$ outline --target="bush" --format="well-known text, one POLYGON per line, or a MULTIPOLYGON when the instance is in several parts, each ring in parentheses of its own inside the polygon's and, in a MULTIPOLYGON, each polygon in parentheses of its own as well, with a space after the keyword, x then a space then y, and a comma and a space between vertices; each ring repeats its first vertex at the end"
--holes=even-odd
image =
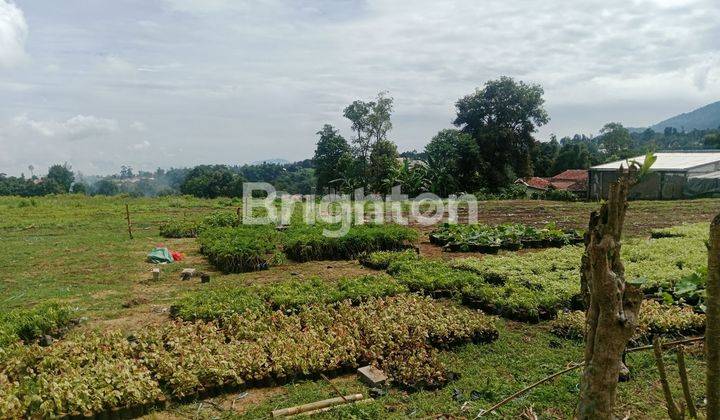
POLYGON ((363 254, 359 259, 360 264, 366 267, 378 270, 387 270, 392 263, 403 261, 419 261, 421 258, 419 254, 414 250, 409 249, 404 251, 380 251, 363 254))
POLYGON ((175 398, 182 399, 215 389, 279 380, 283 381, 305 376, 373 364, 385 370, 397 385, 410 388, 437 387, 445 384, 448 376, 436 350, 468 342, 490 342, 498 337, 494 319, 469 309, 416 296, 398 296, 369 300, 357 306, 346 300, 330 307, 324 304, 310 305, 296 313, 253 311, 227 317, 216 323, 195 323, 175 322, 144 330, 128 338, 116 332, 87 332, 45 348, 37 346, 15 346, 0 359, 0 417, 54 417, 74 413, 91 414, 118 407, 145 405, 162 398, 164 392, 175 398))
POLYGON ((300 262, 315 260, 333 260, 352 259, 364 253, 376 251, 397 251, 409 248, 418 240, 418 233, 413 229, 402 226, 389 224, 387 225, 362 225, 352 226, 346 235, 336 238, 327 237, 322 234, 323 226, 299 225, 291 227, 284 242, 284 250, 288 258, 300 262))
POLYGON ((559 229, 555 224, 548 224, 542 228, 536 228, 516 223, 510 223, 494 226, 479 224, 446 224, 435 230, 430 235, 430 242, 444 247, 444 250, 456 252, 470 252, 475 251, 489 253, 496 253, 502 249, 515 250, 525 248, 559 247, 582 242, 582 236, 576 231, 559 229))
POLYGON ((281 264, 285 259, 280 247, 282 235, 271 226, 242 226, 240 227, 224 227, 203 229, 199 236, 200 252, 208 257, 209 262, 225 273, 232 273, 245 272, 266 269, 272 266, 281 264))
POLYGON ((72 324, 75 312, 69 308, 55 303, 47 303, 31 309, 21 309, 11 310, 0 314, 0 347, 4 347, 20 340, 28 342, 47 334, 53 335, 68 327, 72 324))
POLYGON ((160 236, 167 238, 193 238, 197 237, 200 225, 197 221, 183 220, 166 221, 160 225, 160 236))

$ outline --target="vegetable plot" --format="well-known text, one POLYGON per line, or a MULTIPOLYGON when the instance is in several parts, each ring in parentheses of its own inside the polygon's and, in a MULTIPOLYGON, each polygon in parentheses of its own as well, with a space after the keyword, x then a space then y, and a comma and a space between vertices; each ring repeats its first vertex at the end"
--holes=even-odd
POLYGON ((444 250, 452 252, 472 252, 495 253, 502 249, 507 250, 517 250, 523 248, 536 248, 559 247, 567 245, 581 243, 583 239, 581 234, 573 230, 563 230, 551 223, 542 228, 536 228, 516 223, 511 223, 494 226, 479 224, 464 225, 456 224, 446 224, 432 232, 430 236, 430 242, 436 245, 442 246, 444 250))

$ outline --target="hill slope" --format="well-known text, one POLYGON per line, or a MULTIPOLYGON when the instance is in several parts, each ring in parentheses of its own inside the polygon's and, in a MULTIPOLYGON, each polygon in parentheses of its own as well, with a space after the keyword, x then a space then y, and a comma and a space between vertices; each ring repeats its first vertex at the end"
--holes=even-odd
POLYGON ((720 127, 720 101, 707 105, 687 113, 680 114, 660 122, 650 127, 656 132, 663 132, 666 127, 672 127, 678 130, 690 131, 694 129, 702 130, 705 129, 712 129, 720 127))

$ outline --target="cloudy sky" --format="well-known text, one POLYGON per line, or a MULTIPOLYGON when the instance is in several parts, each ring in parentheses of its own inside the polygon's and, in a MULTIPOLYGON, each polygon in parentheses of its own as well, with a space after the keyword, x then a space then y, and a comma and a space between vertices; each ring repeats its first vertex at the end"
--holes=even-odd
POLYGON ((312 156, 316 131, 325 123, 332 123, 351 136, 341 108, 355 99, 371 99, 379 90, 388 90, 395 99, 394 129, 390 134, 401 150, 420 149, 438 130, 451 126, 455 100, 503 74, 543 85, 551 122, 538 133, 540 139, 579 132, 594 133, 607 121, 621 121, 629 126, 644 126, 720 99, 720 4, 715 0, 261 0, 0 0, 0 172, 11 174, 27 173, 31 163, 41 174, 49 164, 67 161, 85 174, 110 174, 126 163, 138 169, 213 163, 243 163, 272 158, 301 159, 312 156))

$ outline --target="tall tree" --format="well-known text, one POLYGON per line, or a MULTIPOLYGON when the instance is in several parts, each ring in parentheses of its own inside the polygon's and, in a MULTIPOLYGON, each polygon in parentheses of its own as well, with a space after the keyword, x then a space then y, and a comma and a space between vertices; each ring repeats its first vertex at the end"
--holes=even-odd
POLYGON ((394 175, 399 167, 397 147, 392 141, 382 139, 377 141, 373 144, 371 149, 369 166, 370 180, 370 185, 374 192, 384 194, 388 193, 395 182, 394 175))
POLYGON ((620 123, 612 122, 607 124, 599 131, 602 135, 602 144, 605 149, 608 156, 620 158, 626 158, 632 141, 629 131, 620 123))
POLYGON ((435 193, 445 197, 452 193, 461 192, 473 192, 480 188, 480 176, 486 166, 483 161, 478 145, 470 135, 453 129, 446 129, 441 131, 426 145, 425 152, 428 164, 428 174, 432 181, 431 189, 435 193))
POLYGON ((69 165, 66 163, 62 165, 58 164, 51 166, 45 179, 46 183, 56 184, 59 186, 59 190, 54 192, 60 192, 65 193, 69 192, 75 177, 69 165))
POLYGON ((326 124, 317 134, 319 138, 314 156, 315 168, 315 175, 317 179, 317 191, 321 193, 323 189, 332 186, 333 181, 342 178, 342 169, 341 165, 346 164, 347 158, 351 152, 349 144, 332 125, 326 124))
POLYGON ((524 177, 532 174, 531 159, 531 151, 535 142, 533 134, 538 128, 550 120, 544 108, 543 90, 540 85, 517 82, 512 78, 504 76, 497 80, 488 81, 482 89, 477 89, 475 93, 462 98, 456 102, 457 116, 453 123, 476 140, 483 160, 493 164, 488 166, 485 175, 490 188, 502 187, 510 182, 513 175, 524 177))
POLYGON ((369 130, 370 125, 369 116, 371 112, 372 104, 357 100, 345 108, 343 114, 351 123, 352 130, 356 133, 356 137, 352 141, 356 146, 359 155, 364 159, 369 155, 371 136, 369 130))
POLYGON ((546 142, 537 142, 533 150, 532 156, 533 166, 533 172, 535 176, 548 177, 555 174, 553 167, 559 154, 560 146, 555 135, 552 135, 550 141, 546 142))
POLYGON ((383 140, 387 140, 387 134, 392 128, 391 116, 393 109, 394 98, 388 96, 388 91, 383 91, 378 93, 376 100, 369 103, 371 112, 368 116, 369 130, 369 134, 375 143, 383 140))

